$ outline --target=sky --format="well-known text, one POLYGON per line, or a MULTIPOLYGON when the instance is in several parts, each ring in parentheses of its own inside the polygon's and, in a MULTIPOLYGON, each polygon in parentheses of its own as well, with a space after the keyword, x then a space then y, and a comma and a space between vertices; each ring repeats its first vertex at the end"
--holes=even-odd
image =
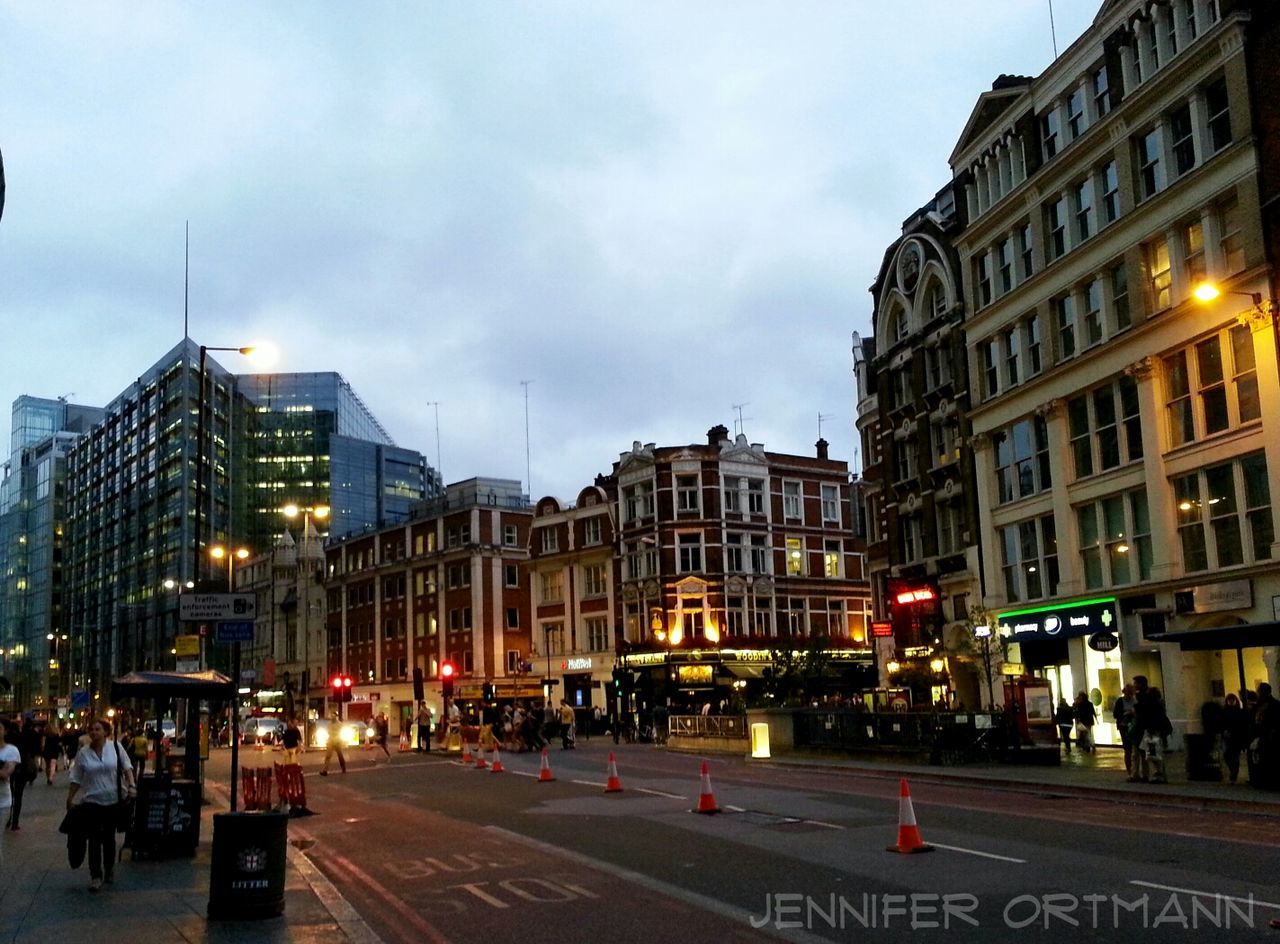
MULTIPOLYGON (((719 423, 772 451, 812 455, 820 420, 833 457, 859 468, 850 334, 870 332, 871 283, 902 222, 951 177, 947 159, 978 97, 1000 73, 1039 74, 1053 59, 1048 0, 729 2, 725 0, 422 2, 0 3, 0 145, 8 187, 0 227, 0 403, 28 394, 104 406, 183 337, 184 227, 190 225, 189 320, 196 343, 232 347, 267 338, 281 349, 274 371, 340 371, 399 445, 421 450, 450 482, 478 475, 520 479, 532 494, 572 498, 636 442, 698 443, 719 423)), ((1060 52, 1085 30, 1102 0, 1059 0, 1052 6, 1060 52)), ((219 360, 234 372, 257 370, 234 353, 219 360)), ((0 442, 8 444, 9 409, 1 409, 0 442)))

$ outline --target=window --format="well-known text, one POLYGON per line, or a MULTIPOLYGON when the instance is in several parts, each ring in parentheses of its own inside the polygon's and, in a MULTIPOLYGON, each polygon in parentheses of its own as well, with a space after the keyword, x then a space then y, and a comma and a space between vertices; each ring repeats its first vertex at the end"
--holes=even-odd
POLYGON ((841 577, 842 542, 838 540, 826 540, 824 544, 824 575, 828 578, 837 578, 841 577))
POLYGON ((463 631, 471 629, 471 607, 454 608, 449 611, 449 627, 450 631, 463 631))
POLYGON ((801 487, 801 482, 783 482, 783 500, 784 516, 789 519, 802 519, 803 515, 801 487))
POLYGON ((895 409, 910 403, 912 399, 911 380, 908 370, 896 370, 890 372, 890 408, 895 409))
POLYGON ((1034 273, 1034 245, 1033 236, 1030 224, 1026 223, 1021 228, 1018 236, 1022 266, 1022 280, 1029 279, 1034 273))
POLYGON ((542 626, 545 645, 548 654, 554 656, 560 656, 565 654, 565 643, 563 622, 546 623, 542 626))
POLYGON ((1057 361, 1060 362, 1073 356, 1076 352, 1076 329, 1074 297, 1068 294, 1054 300, 1054 307, 1056 315, 1058 344, 1057 361))
POLYGON ((785 544, 786 550, 786 575, 791 576, 801 576, 805 573, 803 542, 801 538, 786 538, 785 544))
POLYGON ((1085 585, 1087 589, 1098 589, 1109 586, 1120 586, 1151 579, 1152 550, 1148 504, 1145 492, 1135 491, 1105 498, 1100 501, 1077 507, 1076 511, 1085 585))
POLYGON ((1096 112, 1099 119, 1111 111, 1111 103, 1109 89, 1109 82, 1105 64, 1092 73, 1091 79, 1096 112))
POLYGON ((725 537, 725 570, 729 573, 741 573, 745 572, 743 551, 744 535, 740 533, 727 533, 725 537))
POLYGON ((1046 210, 1046 224, 1048 232, 1048 255, 1049 261, 1053 261, 1067 252, 1067 208, 1065 199, 1060 198, 1048 204, 1046 210))
POLYGON ((935 345, 925 348, 925 360, 927 377, 930 391, 950 381, 950 365, 946 350, 939 346, 935 345))
POLYGON ((654 509, 652 483, 646 482, 624 488, 623 493, 624 500, 625 520, 629 521, 653 515, 654 509))
POLYGON ((506 627, 509 629, 518 629, 520 625, 519 612, 519 607, 506 607, 506 627))
POLYGON ((1116 332, 1126 329, 1131 326, 1131 318, 1128 297, 1128 286, 1127 271, 1124 264, 1120 263, 1111 268, 1109 275, 1111 283, 1112 297, 1112 308, 1114 328, 1116 332))
POLYGON ((1036 416, 1019 422, 993 436, 996 452, 997 480, 1000 503, 1006 503, 1049 489, 1052 483, 1049 456, 1047 423, 1043 417, 1036 416))
POLYGON ((555 552, 559 550, 558 537, 558 530, 553 526, 541 529, 541 548, 544 553, 555 552))
POLYGON ((520 671, 521 661, 522 663, 520 650, 506 650, 506 660, 507 674, 514 675, 520 671))
POLYGON ((447 588, 452 589, 469 587, 471 584, 471 571, 470 564, 453 564, 448 567, 446 572, 447 578, 447 588))
POLYGON ((1253 339, 1249 327, 1237 325, 1195 344, 1193 358, 1186 350, 1164 357, 1165 390, 1172 448, 1259 419, 1260 410, 1253 339), (1224 352, 1230 352, 1230 364, 1224 362, 1224 352))
POLYGON ((1011 602, 1053 596, 1057 593, 1059 575, 1055 523, 1051 515, 1000 528, 1002 566, 1007 600, 1011 602))
POLYGON ((1084 321, 1085 347, 1100 343, 1103 338, 1101 302, 1101 282, 1097 279, 1093 279, 1085 285, 1083 293, 1085 305, 1084 321))
POLYGON ((905 339, 909 332, 909 326, 906 312, 896 308, 891 315, 891 320, 893 327, 893 337, 895 341, 901 341, 905 339))
POLYGON ((932 421, 930 425, 930 438, 934 460, 933 468, 937 468, 958 458, 957 444, 959 437, 959 427, 954 418, 946 418, 932 421))
POLYGON ((821 488, 821 498, 822 518, 824 522, 839 524, 841 519, 840 510, 839 490, 837 486, 823 484, 821 488))
POLYGON ((1170 307, 1172 300, 1172 275, 1169 248, 1167 240, 1160 238, 1146 245, 1146 254, 1153 313, 1170 307))
POLYGON ((1026 347, 1028 362, 1028 375, 1032 376, 1040 373, 1042 369, 1040 328, 1038 315, 1032 314, 1023 323, 1024 340, 1026 347))
POLYGON ((1142 458, 1143 450, 1136 381, 1132 377, 1124 376, 1113 383, 1067 400, 1068 424, 1076 478, 1082 478, 1142 458))
POLYGON ((894 440, 894 482, 902 482, 914 479, 916 475, 916 445, 914 440, 894 440))
POLYGON ((1220 241, 1221 254, 1225 269, 1225 274, 1233 274, 1245 268, 1244 248, 1238 202, 1232 198, 1218 206, 1218 213, 1222 235, 1220 241))
POLYGON ((765 484, 763 479, 749 479, 747 492, 748 502, 748 510, 750 514, 765 514, 765 484))
POLYGON ((1163 359, 1167 403, 1166 407, 1172 447, 1176 447, 1195 440, 1194 418, 1190 393, 1190 382, 1185 351, 1180 351, 1163 359))
POLYGON ((516 525, 512 524, 503 525, 503 545, 506 547, 514 547, 518 545, 518 530, 516 525))
POLYGON ((1238 405, 1239 421, 1243 423, 1259 419, 1261 414, 1252 332, 1247 326, 1237 326, 1230 329, 1230 336, 1232 355, 1232 380, 1236 395, 1235 398, 1238 405))
POLYGON ((562 571, 557 570, 552 572, 539 573, 539 579, 540 593, 539 598, 541 603, 553 603, 563 601, 563 575, 562 571))
POLYGON ((1013 287, 1013 262, 1014 250, 1012 236, 1001 242, 997 248, 997 261, 1000 292, 1003 294, 1009 292, 1013 287))
POLYGON ((697 476, 682 476, 677 476, 677 510, 683 512, 697 512, 699 508, 699 492, 697 476))
POLYGON ((1154 195, 1162 188, 1163 178, 1160 168, 1160 140, 1158 130, 1154 129, 1138 139, 1137 151, 1140 182, 1140 199, 1147 199, 1154 195))
POLYGON ((1205 88, 1205 103, 1208 116, 1209 146, 1212 153, 1216 153, 1229 145, 1232 139, 1228 98, 1225 80, 1220 78, 1205 88))
POLYGON ((921 518, 917 515, 906 515, 899 518, 899 529, 901 553, 903 562, 908 563, 920 560, 923 556, 923 550, 921 540, 921 518))
POLYGON ((780 606, 786 606, 786 614, 780 614, 780 618, 785 617, 788 623, 788 631, 794 636, 802 636, 807 635, 808 631, 806 599, 795 597, 780 601, 780 606))
POLYGON ((735 483, 726 486, 724 490, 724 504, 726 513, 741 513, 741 502, 737 484, 735 483))
POLYGON ((929 310, 933 319, 938 319, 945 315, 948 307, 947 303, 946 294, 942 286, 935 282, 931 288, 929 295, 929 310))
POLYGON ((1184 174, 1194 168, 1196 161, 1190 104, 1184 103, 1169 114, 1169 124, 1175 177, 1184 174))
POLYGON ((988 254, 984 252, 976 256, 975 263, 976 278, 978 289, 978 303, 979 307, 987 305, 992 301, 992 290, 990 266, 990 260, 988 254))
POLYGON ((1076 225, 1077 241, 1081 242, 1088 239, 1094 232, 1094 213, 1092 180, 1087 179, 1076 184, 1074 196, 1076 215, 1076 225))
POLYGON ((768 539, 767 535, 751 535, 750 540, 751 572, 757 574, 772 574, 772 556, 769 549, 768 539))
POLYGON ((1002 343, 1004 351, 1005 369, 1008 385, 1013 386, 1019 382, 1019 344, 1017 336, 1017 327, 1006 330, 1002 334, 1002 343))
POLYGON ((982 367, 984 379, 984 390, 987 398, 997 395, 1000 389, 999 378, 999 357, 996 340, 991 340, 981 344, 982 362, 982 367))
POLYGON ((588 650, 595 652, 605 651, 610 648, 608 625, 608 618, 598 617, 586 619, 588 650))
POLYGON ((1085 128, 1084 101, 1084 94, 1083 89, 1077 87, 1068 97, 1066 103, 1068 129, 1072 140, 1080 136, 1085 128))
POLYGON ((684 573, 695 573, 703 571, 702 554, 702 532, 682 533, 678 534, 679 572, 684 573))
POLYGON ((449 528, 447 531, 447 536, 446 545, 448 549, 456 549, 459 545, 459 539, 458 530, 455 528, 449 528))
POLYGON ((1058 110, 1054 107, 1047 112, 1040 118, 1040 126, 1044 159, 1046 161, 1055 156, 1059 149, 1060 124, 1058 110))
POLYGON ((1099 176, 1103 193, 1103 219, 1106 224, 1115 221, 1119 215, 1119 195, 1117 169, 1115 160, 1109 162, 1100 169, 1099 176))
POLYGON ((585 565, 583 569, 584 596, 604 596, 607 592, 607 575, 606 566, 602 564, 585 565))
POLYGON ((516 588, 520 587, 519 569, 518 565, 514 564, 506 564, 504 567, 504 585, 509 588, 516 588))
POLYGON ((1181 230, 1182 246, 1187 277, 1190 285, 1195 286, 1205 280, 1206 272, 1203 232, 1202 224, 1198 220, 1185 224, 1181 230))
POLYGON ((1234 461, 1177 477, 1173 480, 1179 537, 1182 550, 1184 570, 1190 573, 1270 559, 1274 537, 1264 453, 1255 453, 1234 461))
POLYGON ((598 517, 589 518, 584 521, 584 544, 589 546, 602 544, 602 534, 601 519, 598 517))
POLYGON ((934 509, 937 526, 937 548, 940 555, 956 554, 962 551, 962 534, 963 514, 962 505, 956 501, 939 502, 934 509))

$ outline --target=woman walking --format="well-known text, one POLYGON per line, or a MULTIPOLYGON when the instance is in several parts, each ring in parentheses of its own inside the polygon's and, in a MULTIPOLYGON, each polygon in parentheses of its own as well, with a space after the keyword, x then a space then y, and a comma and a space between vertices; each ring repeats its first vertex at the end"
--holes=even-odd
POLYGON ((43 758, 45 769, 47 785, 53 785, 55 775, 58 768, 58 764, 62 751, 61 734, 55 721, 51 721, 45 726, 43 745, 43 758))
POLYGON ((96 893, 104 882, 112 883, 116 849, 116 817, 118 804, 135 793, 133 769, 119 743, 109 739, 110 727, 105 721, 93 720, 89 728, 89 744, 78 751, 70 773, 70 786, 66 804, 68 812, 78 803, 84 811, 83 818, 88 836, 89 890, 96 893))
MULTIPOLYGON (((20 776, 20 755, 17 747, 8 743, 6 739, 7 731, 7 726, 0 722, 0 815, 8 810, 12 802, 10 783, 11 779, 20 776)), ((3 877, 3 850, 5 842, 3 831, 0 831, 0 877, 3 877)))

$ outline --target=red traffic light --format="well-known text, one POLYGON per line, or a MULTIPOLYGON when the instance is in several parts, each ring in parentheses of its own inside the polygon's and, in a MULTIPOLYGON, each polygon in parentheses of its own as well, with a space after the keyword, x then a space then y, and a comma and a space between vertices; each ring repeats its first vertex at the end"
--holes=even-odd
POLYGON ((444 662, 440 667, 440 675, 441 679, 450 679, 454 677, 456 673, 455 666, 450 662, 444 662))
POLYGON ((339 690, 343 687, 343 676, 333 676, 330 683, 332 688, 339 690))

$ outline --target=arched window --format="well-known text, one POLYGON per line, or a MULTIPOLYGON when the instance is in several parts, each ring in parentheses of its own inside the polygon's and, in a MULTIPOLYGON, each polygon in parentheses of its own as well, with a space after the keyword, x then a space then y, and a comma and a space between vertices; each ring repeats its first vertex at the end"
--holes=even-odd
POLYGON ((934 280, 931 284, 927 297, 928 309, 931 318, 936 319, 942 317, 946 312, 948 308, 946 293, 942 283, 934 280))
POLYGON ((891 322, 890 326, 891 336, 894 341, 901 341, 905 339, 909 331, 909 320, 906 311, 900 308, 895 307, 891 312, 890 318, 891 322))

